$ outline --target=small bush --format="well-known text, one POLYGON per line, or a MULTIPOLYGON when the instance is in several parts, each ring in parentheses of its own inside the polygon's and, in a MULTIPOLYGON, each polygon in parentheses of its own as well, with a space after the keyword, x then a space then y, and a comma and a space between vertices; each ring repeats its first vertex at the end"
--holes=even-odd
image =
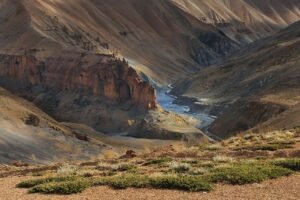
POLYGON ((277 166, 283 167, 288 169, 296 171, 300 171, 300 160, 299 158, 296 158, 292 159, 286 159, 282 160, 274 161, 271 163, 277 166))
POLYGON ((150 183, 151 187, 161 189, 172 189, 189 191, 193 192, 202 191, 211 191, 212 187, 210 183, 198 177, 186 176, 175 177, 169 176, 171 177, 160 177, 152 178, 150 179, 150 183))
POLYGON ((84 180, 77 180, 75 181, 55 182, 46 183, 44 184, 38 185, 29 190, 30 193, 36 193, 55 194, 70 194, 79 193, 83 191, 91 185, 88 181, 84 180))
POLYGON ((31 180, 24 181, 18 184, 17 185, 18 188, 29 188, 33 187, 37 185, 53 182, 59 182, 68 181, 72 181, 76 179, 76 177, 51 177, 47 178, 31 180))
POLYGON ((271 165, 249 164, 241 164, 239 165, 233 166, 225 168, 218 169, 218 171, 213 172, 210 178, 213 182, 226 182, 232 184, 237 184, 239 185, 253 183, 258 183, 268 179, 275 178, 282 176, 287 176, 293 173, 292 172, 292 171, 288 169, 276 166, 271 165))

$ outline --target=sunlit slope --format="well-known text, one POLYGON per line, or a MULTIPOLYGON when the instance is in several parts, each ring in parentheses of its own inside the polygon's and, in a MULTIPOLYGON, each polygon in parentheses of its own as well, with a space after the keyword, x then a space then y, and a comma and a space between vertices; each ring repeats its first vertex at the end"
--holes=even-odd
POLYGON ((64 49, 110 53, 126 57, 135 67, 159 82, 166 84, 181 77, 186 74, 195 72, 204 66, 212 64, 224 56, 229 54, 246 44, 262 37, 269 35, 295 21, 300 19, 299 10, 299 2, 292 0, 285 1, 282 7, 282 1, 270 1, 263 3, 257 0, 253 1, 219 0, 206 1, 202 0, 120 0, 47 0, 43 1, 33 0, 12 1, 2 0, 1 8, 1 28, 3 41, 0 40, 2 51, 24 53, 25 51, 45 56, 58 53, 60 49, 64 49))

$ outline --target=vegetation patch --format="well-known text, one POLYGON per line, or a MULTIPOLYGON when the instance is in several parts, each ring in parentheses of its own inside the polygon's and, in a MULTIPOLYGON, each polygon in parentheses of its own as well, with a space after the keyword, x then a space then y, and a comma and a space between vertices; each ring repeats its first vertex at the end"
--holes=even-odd
POLYGON ((170 165, 170 169, 177 173, 185 173, 191 171, 192 169, 191 165, 187 163, 183 163, 173 162, 170 165))
POLYGON ((144 162, 144 166, 155 165, 161 165, 172 161, 172 159, 168 157, 163 157, 161 158, 148 161, 145 163, 144 162))
POLYGON ((91 186, 91 183, 89 181, 85 180, 81 179, 83 180, 68 181, 60 182, 51 182, 38 185, 29 190, 30 193, 36 193, 55 194, 70 194, 79 193, 91 186))
POLYGON ((141 176, 133 175, 124 175, 122 176, 106 177, 102 177, 95 180, 93 184, 93 185, 97 186, 102 185, 107 185, 112 187, 116 189, 123 189, 131 187, 136 188, 140 188, 145 187, 148 185, 149 179, 145 177, 141 176))
POLYGON ((17 185, 18 188, 29 188, 42 184, 44 184, 52 182, 60 182, 69 181, 73 181, 77 179, 76 177, 50 177, 48 178, 44 178, 40 179, 30 180, 24 181, 18 184, 17 185))
POLYGON ((136 188, 144 188, 146 187, 160 189, 172 189, 188 191, 196 192, 197 191, 208 191, 212 190, 211 184, 200 177, 186 176, 160 176, 156 177, 138 176, 116 176, 118 177, 106 178, 101 178, 94 182, 94 185, 108 185, 116 189, 123 189, 131 187, 136 188))
POLYGON ((116 166, 113 168, 113 171, 125 172, 126 171, 134 171, 136 168, 137 167, 131 164, 121 164, 116 166))
POLYGON ((296 171, 300 171, 300 158, 291 158, 293 159, 288 159, 278 160, 271 162, 275 165, 278 166, 292 170, 296 171))
POLYGON ((231 184, 244 185, 242 184, 258 183, 268 179, 271 179, 276 178, 282 176, 287 176, 292 174, 293 172, 289 169, 278 166, 271 165, 265 164, 257 164, 252 163, 254 164, 239 164, 224 168, 221 168, 213 172, 210 176, 210 180, 214 182, 225 182, 231 184))
POLYGON ((171 176, 169 177, 163 177, 151 178, 150 180, 150 184, 153 188, 166 189, 173 189, 189 191, 193 192, 202 191, 211 191, 212 187, 210 183, 202 178, 203 177, 184 176, 174 177, 176 176, 171 176))
POLYGON ((234 148, 235 151, 245 150, 252 151, 274 151, 282 149, 287 149, 292 148, 292 146, 291 144, 281 143, 274 143, 272 144, 268 144, 256 145, 246 146, 234 148))

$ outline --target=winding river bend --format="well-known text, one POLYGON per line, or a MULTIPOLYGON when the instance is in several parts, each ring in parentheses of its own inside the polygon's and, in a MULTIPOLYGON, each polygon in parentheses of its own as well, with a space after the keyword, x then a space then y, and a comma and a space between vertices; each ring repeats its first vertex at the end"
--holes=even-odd
POLYGON ((207 114, 199 112, 196 113, 190 112, 190 110, 189 106, 181 105, 173 103, 176 99, 177 97, 170 94, 169 93, 170 90, 162 89, 157 89, 157 100, 159 104, 160 104, 162 108, 168 111, 184 115, 190 117, 194 118, 194 119, 198 120, 197 127, 203 131, 206 131, 206 129, 216 118, 207 114))

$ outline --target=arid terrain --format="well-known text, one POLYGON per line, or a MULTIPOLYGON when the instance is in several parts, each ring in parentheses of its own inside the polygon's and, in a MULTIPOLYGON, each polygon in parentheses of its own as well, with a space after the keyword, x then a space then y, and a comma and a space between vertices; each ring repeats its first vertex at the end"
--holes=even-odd
POLYGON ((1 200, 26 199, 249 199, 300 199, 300 142, 299 138, 300 118, 300 0, 80 0, 0 0, 0 174, 1 200))

